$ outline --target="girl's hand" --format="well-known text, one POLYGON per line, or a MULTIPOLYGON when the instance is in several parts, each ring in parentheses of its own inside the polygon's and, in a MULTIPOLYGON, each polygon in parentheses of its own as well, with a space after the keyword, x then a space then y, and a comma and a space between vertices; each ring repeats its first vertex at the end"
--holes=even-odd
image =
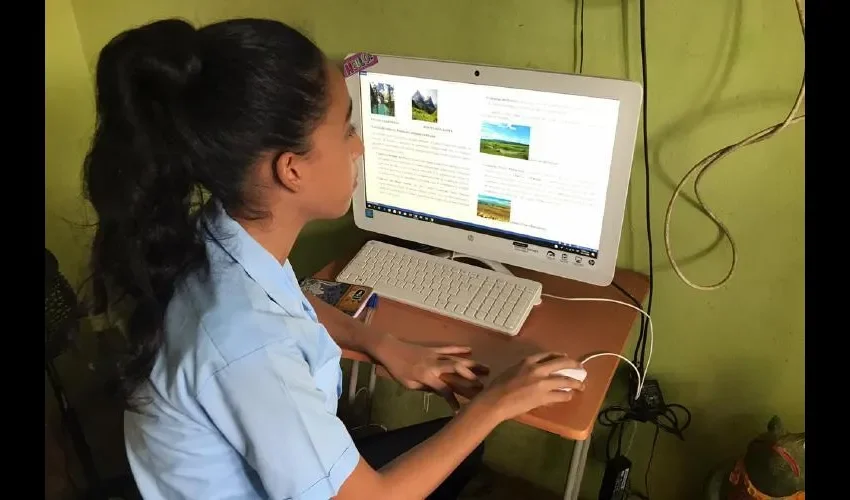
POLYGON ((450 405, 455 410, 459 409, 459 404, 455 396, 455 391, 451 383, 442 378, 450 380, 460 378, 463 382, 465 392, 481 388, 482 385, 477 376, 489 373, 488 367, 462 356, 471 353, 471 348, 460 346, 426 347, 400 340, 394 337, 388 337, 383 341, 380 349, 375 357, 398 382, 408 389, 423 390, 431 390, 441 395, 450 405))
POLYGON ((528 357, 499 375, 481 394, 474 399, 472 403, 485 405, 502 421, 514 418, 541 406, 568 401, 572 398, 576 390, 584 390, 585 384, 578 380, 555 374, 557 371, 569 368, 581 368, 581 364, 561 353, 539 353, 528 357), (569 388, 573 391, 560 391, 564 388, 569 388))

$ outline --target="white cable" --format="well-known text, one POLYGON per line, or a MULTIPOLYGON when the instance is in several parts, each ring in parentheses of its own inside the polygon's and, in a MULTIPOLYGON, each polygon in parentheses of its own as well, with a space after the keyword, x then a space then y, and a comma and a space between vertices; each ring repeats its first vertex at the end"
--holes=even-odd
POLYGON ((649 350, 643 374, 642 375, 632 361, 620 354, 609 352, 594 353, 584 358, 581 362, 582 365, 594 358, 606 356, 613 356, 621 359, 629 364, 635 372, 638 378, 638 383, 635 398, 636 401, 641 393, 652 356, 654 345, 654 332, 652 320, 650 315, 640 308, 632 304, 614 299, 600 298, 572 298, 564 297, 543 293, 541 296, 559 300, 568 301, 605 302, 613 303, 625 306, 637 311, 647 318, 648 326, 649 350))
MULTIPOLYGON (((805 114, 797 116, 805 95, 805 76, 804 74, 798 94, 791 109, 783 121, 762 130, 734 144, 725 147, 709 155, 692 167, 680 181, 677 185, 669 201, 665 215, 664 230, 664 241, 666 254, 675 273, 686 285, 698 290, 714 290, 719 288, 729 280, 735 271, 738 258, 736 244, 728 229, 706 205, 703 200, 699 190, 699 185, 704 175, 716 162, 732 153, 745 147, 763 141, 776 135, 791 125, 801 122, 805 119, 805 114), (703 285, 695 283, 686 277, 672 253, 670 238, 671 219, 675 203, 681 194, 684 186, 695 174, 694 193, 700 209, 720 230, 729 242, 732 254, 732 262, 725 276, 715 284, 703 285)), ((800 0, 795 0, 800 25, 805 39, 805 14, 800 0)))

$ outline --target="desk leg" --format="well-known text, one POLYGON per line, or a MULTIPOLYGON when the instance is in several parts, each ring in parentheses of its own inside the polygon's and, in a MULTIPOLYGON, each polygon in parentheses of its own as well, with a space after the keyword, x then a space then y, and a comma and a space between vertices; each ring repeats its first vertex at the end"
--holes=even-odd
POLYGON ((374 394, 376 383, 376 365, 373 363, 371 366, 370 377, 368 387, 368 392, 371 403, 371 399, 374 394))
POLYGON ((564 500, 578 500, 579 491, 585 468, 586 461, 590 445, 590 435, 587 439, 575 442, 570 465, 566 488, 565 489, 564 500))
POLYGON ((353 405, 355 401, 357 393, 358 380, 359 374, 359 361, 354 360, 356 361, 352 361, 350 376, 348 395, 348 399, 349 405, 353 405))

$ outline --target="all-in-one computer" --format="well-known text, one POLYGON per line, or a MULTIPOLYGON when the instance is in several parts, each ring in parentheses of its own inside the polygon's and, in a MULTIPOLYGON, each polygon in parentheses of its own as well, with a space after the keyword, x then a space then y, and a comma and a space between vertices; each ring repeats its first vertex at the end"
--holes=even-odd
POLYGON ((359 183, 353 198, 354 221, 361 229, 446 250, 446 255, 435 255, 377 241, 369 241, 336 279, 373 286, 379 295, 515 336, 541 297, 541 283, 512 275, 505 264, 602 286, 608 285, 614 276, 641 105, 641 88, 638 83, 613 79, 378 55, 376 64, 346 79, 353 104, 352 121, 366 148, 359 162, 359 183), (472 257, 486 264, 488 268, 457 261, 472 257))

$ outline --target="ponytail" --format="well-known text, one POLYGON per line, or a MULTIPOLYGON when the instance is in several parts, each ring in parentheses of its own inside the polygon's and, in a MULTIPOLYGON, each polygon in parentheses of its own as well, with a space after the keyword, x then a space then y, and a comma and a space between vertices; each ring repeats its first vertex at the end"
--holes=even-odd
POLYGON ((253 163, 267 150, 292 151, 305 148, 309 136, 326 108, 324 56, 307 38, 280 22, 261 20, 237 20, 218 23, 199 30, 181 20, 162 20, 119 34, 103 48, 96 67, 97 121, 94 136, 84 163, 84 191, 98 217, 90 261, 95 311, 104 312, 127 303, 126 332, 130 349, 122 370, 122 394, 132 408, 136 389, 147 380, 164 340, 164 324, 167 307, 181 281, 193 272, 205 276, 209 266, 203 237, 199 227, 204 200, 217 199, 230 212, 247 211, 246 175, 253 163))
POLYGON ((163 338, 162 328, 166 307, 174 292, 175 283, 188 272, 208 266, 205 248, 196 231, 195 211, 191 207, 196 186, 193 168, 191 126, 182 108, 185 97, 201 70, 202 64, 195 51, 198 34, 192 26, 180 21, 162 21, 119 36, 103 49, 97 67, 97 124, 93 142, 84 164, 85 191, 99 218, 94 240, 91 263, 95 294, 95 307, 100 312, 108 307, 108 290, 119 290, 134 302, 126 329, 132 354, 124 367, 123 393, 126 399, 150 372, 163 338))

